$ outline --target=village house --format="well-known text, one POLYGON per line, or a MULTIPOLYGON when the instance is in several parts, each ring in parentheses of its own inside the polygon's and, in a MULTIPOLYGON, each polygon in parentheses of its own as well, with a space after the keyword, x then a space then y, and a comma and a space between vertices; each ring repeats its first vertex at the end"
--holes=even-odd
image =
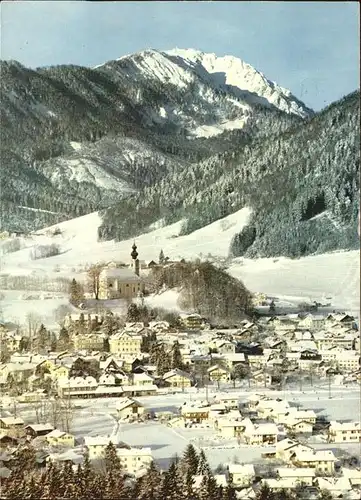
POLYGON ((151 448, 146 447, 142 448, 117 448, 117 455, 120 459, 121 467, 125 472, 129 474, 134 475, 141 471, 148 469, 153 460, 151 448))
POLYGON ((256 373, 262 369, 265 365, 267 362, 267 357, 262 354, 264 353, 260 354, 247 354, 247 359, 249 366, 252 371, 256 371, 256 373))
POLYGON ((333 347, 338 347, 342 350, 348 349, 349 350, 353 349, 354 342, 355 338, 355 332, 351 333, 343 332, 320 332, 314 334, 314 341, 316 346, 318 350, 325 350, 329 349, 333 347))
POLYGON ((301 420, 291 417, 287 419, 285 423, 284 422, 285 427, 289 433, 298 434, 312 434, 313 430, 313 424, 306 420, 301 420))
POLYGON ((39 389, 38 389, 34 391, 27 391, 18 396, 17 399, 19 403, 34 403, 42 401, 46 399, 47 397, 45 390, 39 389))
POLYGON ((88 451, 90 460, 99 460, 104 458, 104 453, 107 446, 111 441, 115 446, 117 455, 121 462, 122 469, 129 474, 134 474, 143 469, 148 468, 153 459, 150 448, 132 448, 125 444, 118 441, 116 436, 98 436, 94 437, 88 436, 84 436, 84 443, 88 451))
POLYGON ((61 379, 65 379, 69 378, 69 376, 71 368, 70 366, 62 365, 57 365, 51 372, 51 376, 52 380, 57 381, 61 379))
POLYGON ((231 376, 230 372, 226 369, 218 365, 214 365, 207 369, 208 377, 211 382, 224 383, 229 382, 231 378, 231 376))
POLYGON ((240 353, 231 353, 222 355, 222 359, 227 365, 229 369, 229 370, 233 370, 236 366, 241 364, 245 366, 245 367, 249 367, 247 361, 243 352, 238 352, 240 353))
POLYGON ((272 383, 272 376, 268 373, 262 370, 260 370, 253 373, 252 373, 249 379, 252 386, 263 387, 269 387, 272 383))
POLYGON ((14 381, 19 383, 23 382, 27 382, 30 376, 34 374, 39 363, 30 363, 32 362, 24 363, 13 363, 11 362, 6 364, 7 367, 8 377, 10 376, 14 381))
POLYGON ((266 423, 254 424, 249 418, 244 420, 245 425, 245 429, 243 435, 245 440, 247 444, 256 446, 273 445, 277 443, 278 430, 277 426, 273 423, 266 423))
POLYGON ((298 478, 293 477, 281 478, 265 478, 261 479, 260 485, 265 486, 267 485, 269 489, 273 492, 277 493, 281 493, 285 491, 289 492, 294 490, 298 486, 300 486, 300 482, 298 478))
POLYGON ((328 431, 328 441, 335 443, 349 442, 350 443, 361 442, 361 422, 343 422, 331 421, 328 431))
POLYGON ((142 337, 141 335, 134 334, 124 331, 122 331, 115 334, 109 338, 109 349, 111 354, 119 355, 120 356, 125 355, 129 355, 136 356, 141 353, 142 337))
POLYGON ((233 437, 239 438, 243 433, 245 429, 245 425, 241 415, 239 413, 238 418, 231 418, 226 415, 217 418, 215 422, 215 426, 218 432, 218 434, 224 438, 235 438, 233 437))
POLYGON ((19 429, 23 429, 24 427, 24 421, 22 418, 10 416, 11 417, 0 417, 0 429, 9 430, 19 429))
POLYGON ((99 365, 100 370, 102 370, 104 374, 105 373, 116 373, 120 371, 122 371, 123 366, 123 362, 121 358, 117 358, 111 355, 110 355, 105 359, 100 360, 99 365))
POLYGON ((300 422, 305 421, 303 422, 308 422, 313 425, 315 425, 317 417, 316 418, 316 413, 312 410, 302 409, 298 409, 294 407, 290 407, 288 412, 286 414, 280 422, 286 424, 291 420, 300 422))
POLYGON ((110 442, 116 446, 116 448, 123 446, 129 449, 131 447, 123 443, 120 443, 117 436, 84 436, 84 445, 87 449, 90 460, 98 460, 104 458, 104 452, 106 448, 110 442))
POLYGON ((361 469, 359 468, 352 468, 343 466, 342 469, 342 476, 349 479, 353 487, 361 487, 361 469))
POLYGON ((331 450, 319 450, 305 451, 296 449, 294 453, 291 455, 290 459, 293 464, 299 467, 305 467, 314 468, 318 473, 322 473, 326 475, 333 475, 335 471, 335 466, 336 458, 331 450))
POLYGON ((213 350, 220 354, 234 354, 236 346, 233 342, 229 341, 219 338, 214 338, 216 339, 212 339, 208 344, 208 347, 213 350))
POLYGON ((149 324, 149 328, 156 333, 167 332, 169 329, 170 328, 170 324, 166 321, 150 321, 149 324))
POLYGON ((139 386, 145 386, 150 384, 154 384, 155 379, 153 376, 146 372, 141 372, 139 373, 135 373, 131 374, 131 378, 134 385, 139 386))
POLYGON ((223 396, 217 396, 217 401, 224 404, 228 411, 229 410, 238 410, 239 408, 239 397, 234 395, 227 395, 223 396))
POLYGON ((344 351, 336 354, 336 364, 339 369, 343 372, 351 372, 356 370, 360 368, 360 353, 356 351, 344 351))
POLYGON ((333 498, 345 498, 348 500, 359 500, 360 496, 360 491, 357 493, 355 490, 355 495, 351 495, 352 491, 352 487, 351 483, 349 479, 345 477, 336 477, 338 478, 330 477, 317 477, 315 481, 315 485, 321 490, 329 492, 333 498))
POLYGON ((255 409, 259 418, 267 419, 269 418, 278 423, 282 422, 282 418, 289 413, 291 409, 289 404, 286 400, 265 399, 263 400, 261 399, 255 409))
POLYGON ((87 376, 89 377, 72 377, 68 379, 60 379, 58 382, 58 394, 61 398, 72 394, 80 396, 85 395, 92 392, 98 387, 98 383, 94 377, 87 376))
POLYGON ((58 429, 53 429, 52 431, 45 435, 45 439, 49 446, 54 447, 65 447, 74 448, 75 446, 75 438, 72 434, 62 431, 58 429))
POLYGON ((46 456, 46 462, 51 463, 59 463, 57 464, 69 463, 75 466, 83 463, 85 457, 80 453, 70 448, 64 451, 58 452, 61 450, 54 450, 46 456))
POLYGON ((205 329, 208 325, 205 319, 200 316, 200 315, 195 313, 191 314, 182 314, 184 313, 180 314, 180 321, 183 327, 189 330, 201 330, 205 329))
POLYGON ((312 447, 299 443, 298 441, 287 438, 276 443, 275 452, 275 458, 286 462, 290 462, 291 458, 296 452, 296 451, 301 452, 311 452, 313 451, 312 447))
POLYGON ((204 421, 208 420, 210 409, 210 404, 183 403, 185 404, 180 407, 180 412, 183 419, 188 422, 201 423, 204 421))
POLYGON ((280 317, 275 318, 272 323, 274 330, 276 334, 282 336, 282 333, 295 330, 297 326, 297 322, 290 319, 286 316, 284 317, 280 316, 280 317))
POLYGON ((276 470, 277 476, 281 479, 287 479, 291 478, 297 480, 299 485, 312 486, 314 480, 316 476, 315 469, 313 468, 307 468, 285 467, 281 467, 276 470))
POLYGON ((325 324, 332 325, 337 324, 345 327, 346 328, 352 328, 355 322, 355 318, 352 316, 345 314, 336 314, 332 313, 334 314, 330 314, 327 316, 325 324))
POLYGON ((273 399, 263 394, 249 394, 251 395, 247 397, 246 403, 245 403, 249 410, 254 411, 260 406, 261 401, 270 401, 273 399))
POLYGON ((234 487, 239 488, 245 488, 251 486, 254 481, 256 476, 255 470, 253 464, 235 464, 231 463, 227 467, 230 482, 234 487))
POLYGON ((298 321, 298 328, 302 329, 304 328, 314 330, 314 331, 322 329, 325 325, 326 317, 322 315, 317 315, 309 313, 310 314, 307 314, 302 318, 298 321))
POLYGON ((104 342, 106 337, 102 334, 94 333, 80 333, 72 336, 72 339, 75 351, 83 350, 88 351, 104 351, 104 342))
POLYGON ((174 369, 167 372, 163 375, 163 379, 170 387, 179 388, 188 388, 192 386, 193 378, 191 375, 184 371, 178 369, 174 369))
POLYGON ((139 417, 144 415, 144 406, 136 400, 129 398, 123 398, 118 400, 116 406, 117 414, 120 419, 139 417))
POLYGON ((0 434, 0 450, 5 450, 9 447, 16 447, 17 443, 18 443, 18 439, 12 436, 8 435, 5 431, 1 431, 0 434))
POLYGON ((25 431, 27 435, 34 439, 34 438, 47 435, 50 432, 54 430, 54 428, 50 423, 47 423, 43 424, 30 424, 25 427, 25 431))
POLYGON ((129 380, 128 376, 120 377, 118 375, 110 373, 104 373, 99 377, 98 384, 100 386, 116 386, 129 384, 129 380))

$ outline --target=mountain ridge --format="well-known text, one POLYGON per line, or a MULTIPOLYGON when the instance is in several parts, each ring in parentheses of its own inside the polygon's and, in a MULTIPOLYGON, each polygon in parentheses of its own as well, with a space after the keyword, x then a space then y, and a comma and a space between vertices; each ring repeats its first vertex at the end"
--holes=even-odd
MULTIPOLYGON (((182 89, 169 81, 160 82, 158 77, 146 75, 139 68, 140 61, 146 65, 162 60, 166 61, 171 72, 175 71, 176 64, 163 53, 147 51, 105 63, 96 70, 74 65, 51 66, 46 68, 30 69, 15 61, 1 61, 1 123, 2 127, 1 158, 3 167, 1 174, 1 225, 3 229, 26 231, 107 207, 139 187, 143 179, 147 180, 144 187, 160 181, 162 176, 225 150, 232 150, 237 142, 260 132, 254 121, 264 119, 263 114, 283 114, 274 106, 265 107, 257 103, 245 104, 245 98, 237 98, 227 89, 213 88, 190 70, 178 69, 190 84, 182 89), (131 79, 124 65, 134 69, 131 79), (26 210, 21 207, 43 210, 38 212, 26 210), (76 149, 71 145, 77 142, 80 146, 76 149)), ((277 118, 283 128, 302 118, 291 113, 277 118)))
POLYGON ((359 92, 350 95, 321 112, 315 114, 288 90, 267 79, 262 73, 240 59, 229 56, 220 57, 199 51, 186 49, 174 49, 167 51, 146 50, 90 68, 73 65, 53 66, 31 70, 16 62, 1 62, 1 116, 2 132, 1 155, 1 225, 3 229, 30 231, 100 209, 104 220, 98 233, 101 239, 123 239, 147 231, 154 223, 184 221, 183 233, 187 234, 246 206, 252 207, 254 215, 246 235, 236 235, 231 250, 235 255, 244 252, 254 255, 301 255, 319 251, 322 247, 319 236, 304 245, 301 238, 308 238, 311 216, 326 212, 329 216, 318 219, 312 233, 331 220, 339 229, 328 248, 355 245, 352 237, 359 167, 359 147, 357 141, 359 105, 359 92), (293 239, 286 244, 278 234, 283 221, 293 239), (277 194, 280 184, 284 190, 277 194))

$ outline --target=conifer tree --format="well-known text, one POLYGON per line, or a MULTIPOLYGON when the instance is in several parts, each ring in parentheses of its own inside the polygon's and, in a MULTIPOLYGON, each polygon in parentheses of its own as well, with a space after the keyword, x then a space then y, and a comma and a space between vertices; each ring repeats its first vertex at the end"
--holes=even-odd
POLYGON ((139 495, 139 500, 158 500, 161 489, 161 475, 159 471, 153 462, 151 462, 146 474, 142 477, 140 490, 139 495))
POLYGON ((198 456, 195 449, 192 444, 188 444, 179 465, 179 469, 184 476, 185 482, 185 489, 187 496, 191 498, 193 494, 194 477, 197 473, 199 461, 198 456))
POLYGON ((84 300, 84 291, 82 285, 78 283, 75 279, 73 279, 70 284, 69 290, 69 294, 70 298, 69 299, 70 303, 76 307, 78 307, 84 300))
POLYGON ((68 330, 64 327, 60 328, 58 343, 57 347, 60 351, 68 349, 70 344, 70 336, 68 330))
POLYGON ((171 365, 172 363, 172 369, 179 368, 177 369, 182 369, 183 367, 182 357, 180 349, 179 341, 175 341, 172 347, 172 351, 171 356, 172 354, 172 360, 171 365))
POLYGON ((237 500, 237 497, 235 489, 230 485, 227 485, 224 489, 223 487, 222 496, 222 500, 237 500))
POLYGON ((114 471, 119 471, 121 467, 121 463, 120 459, 117 454, 115 445, 110 441, 106 447, 104 453, 104 457, 105 467, 107 472, 114 471))
POLYGON ((197 474, 198 467, 199 463, 199 458, 195 449, 193 445, 189 444, 186 448, 184 452, 183 456, 180 462, 180 465, 183 471, 187 473, 188 472, 193 476, 197 474))
POLYGON ((127 321, 130 322, 138 322, 140 319, 140 313, 138 307, 135 303, 131 303, 128 308, 127 315, 127 321))
POLYGON ((50 335, 46 328, 45 328, 44 324, 41 324, 36 336, 35 345, 36 349, 40 351, 45 349, 46 346, 49 345, 50 335))
POLYGON ((260 490, 259 489, 256 496, 256 500, 276 500, 274 492, 273 492, 267 484, 263 484, 260 490))
POLYGON ((200 488, 199 495, 199 500, 219 500, 222 496, 222 490, 218 486, 216 481, 210 470, 203 476, 200 488))
POLYGON ((198 475, 207 475, 211 474, 211 470, 207 460, 203 448, 200 452, 199 457, 197 472, 198 475))
POLYGON ((163 264, 165 260, 165 256, 162 248, 159 255, 159 264, 163 264))
POLYGON ((165 472, 164 477, 162 482, 162 486, 160 498, 167 500, 181 500, 186 499, 182 479, 178 476, 177 466, 174 461, 169 467, 169 469, 165 472))

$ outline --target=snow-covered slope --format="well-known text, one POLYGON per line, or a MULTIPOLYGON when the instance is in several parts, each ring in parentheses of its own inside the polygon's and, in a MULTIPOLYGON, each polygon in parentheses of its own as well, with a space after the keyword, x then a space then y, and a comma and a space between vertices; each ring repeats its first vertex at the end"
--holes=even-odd
MULTIPOLYGON (((348 251, 314 256, 293 260, 285 258, 249 260, 239 258, 229 262, 229 273, 243 281, 252 292, 258 291, 281 297, 290 298, 291 302, 300 298, 332 302, 332 306, 357 313, 359 306, 359 251, 348 251)), ((19 251, 6 255, 2 258, 1 274, 32 275, 47 280, 56 277, 73 277, 83 270, 85 264, 117 260, 129 263, 132 240, 117 242, 97 242, 97 229, 102 221, 98 213, 93 213, 38 232, 22 242, 26 247, 19 251), (63 254, 46 259, 31 260, 29 254, 32 246, 55 243, 60 245, 63 254), (62 234, 52 235, 57 227, 62 234)), ((179 236, 182 225, 182 221, 142 235, 136 239, 140 259, 144 260, 157 259, 161 248, 170 259, 184 258, 188 259, 201 258, 227 259, 229 246, 235 232, 241 230, 247 223, 251 211, 247 207, 232 215, 185 236, 179 236)), ((165 301, 176 305, 174 294, 165 301)), ((160 296, 156 301, 158 307, 162 300, 160 296)))

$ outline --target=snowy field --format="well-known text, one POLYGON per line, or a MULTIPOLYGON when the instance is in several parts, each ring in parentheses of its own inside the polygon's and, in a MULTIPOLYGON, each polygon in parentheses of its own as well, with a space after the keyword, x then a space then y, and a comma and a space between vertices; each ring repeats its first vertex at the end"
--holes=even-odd
MULTIPOLYGON (((173 429, 162 423, 152 421, 144 423, 120 423, 118 426, 115 420, 116 413, 115 409, 117 398, 106 399, 74 400, 74 417, 72 423, 71 430, 78 439, 88 435, 94 436, 101 435, 116 435, 123 441, 132 446, 149 446, 156 461, 162 466, 166 466, 175 454, 181 454, 189 442, 199 449, 203 448, 213 468, 219 464, 232 461, 236 458, 241 462, 261 461, 261 454, 268 448, 264 447, 251 447, 237 444, 236 440, 227 440, 217 439, 214 431, 207 429, 173 429)), ((360 413, 360 388, 331 386, 331 400, 327 386, 319 387, 306 387, 304 393, 294 389, 280 392, 263 390, 228 389, 223 394, 236 393, 242 402, 252 393, 267 393, 273 398, 279 397, 286 399, 291 403, 299 405, 304 408, 315 410, 317 414, 327 415, 329 419, 345 420, 357 418, 360 413)), ((137 398, 148 410, 159 411, 171 411, 175 413, 180 406, 186 401, 200 401, 206 398, 205 389, 198 392, 188 392, 158 396, 143 397, 137 398)), ((356 455, 359 451, 358 445, 345 444, 337 445, 330 445, 320 442, 311 445, 318 449, 329 448, 338 448, 356 455)), ((30 405, 19 405, 18 414, 30 421, 33 414, 30 405)), ((220 394, 215 388, 209 388, 209 400, 220 394)))
MULTIPOLYGON (((346 311, 358 315, 359 307, 359 251, 347 251, 314 256, 293 260, 284 257, 251 260, 238 258, 231 261, 228 271, 234 276, 242 280, 252 292, 263 292, 282 299, 284 303, 293 306, 305 300, 316 300, 323 303, 331 303, 332 308, 346 311)), ((76 278, 83 274, 87 264, 117 260, 129 263, 133 240, 97 242, 97 230, 101 222, 100 215, 96 212, 47 228, 21 240, 21 250, 1 256, 0 273, 18 277, 25 276, 48 283, 57 278, 76 278), (54 243, 59 245, 61 254, 51 257, 34 260, 30 259, 30 250, 39 245, 48 245, 54 243), (60 230, 61 234, 53 235, 55 228, 60 230)), ((179 236, 183 221, 161 228, 161 223, 155 224, 153 231, 136 238, 140 259, 146 260, 157 259, 161 249, 172 259, 187 258, 185 259, 204 258, 226 259, 233 236, 247 224, 250 214, 248 207, 190 234, 185 236, 179 236)), ((43 316, 44 323, 51 327, 54 322, 52 312, 67 300, 63 297, 33 302, 20 300, 21 290, 15 293, 3 291, 2 307, 4 319, 22 322, 30 308, 43 316)), ((165 306, 171 309, 178 309, 176 292, 172 291, 149 299, 154 306, 165 306)))

